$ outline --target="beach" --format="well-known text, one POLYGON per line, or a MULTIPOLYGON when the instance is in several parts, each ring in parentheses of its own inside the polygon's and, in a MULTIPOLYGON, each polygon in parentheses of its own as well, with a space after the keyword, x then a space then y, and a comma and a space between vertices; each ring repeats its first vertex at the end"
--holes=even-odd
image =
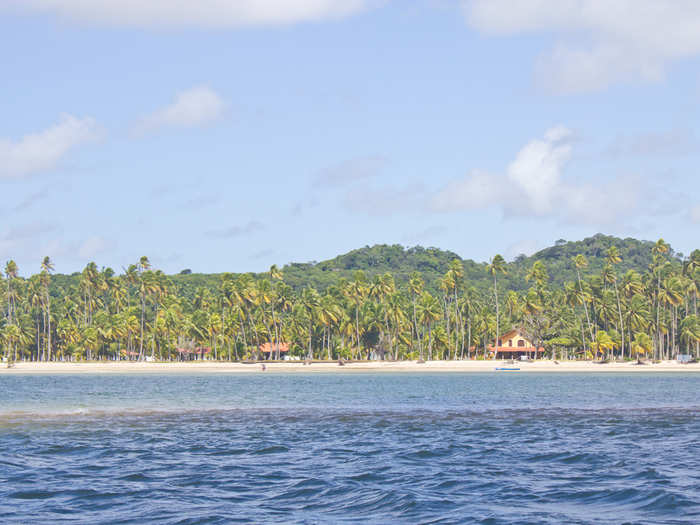
POLYGON ((477 373, 494 372, 496 368, 517 368, 517 370, 501 372, 548 373, 629 373, 678 372, 683 373, 700 372, 700 363, 682 364, 675 361, 668 361, 638 365, 634 362, 614 363, 598 363, 587 361, 564 361, 540 360, 529 362, 507 362, 500 360, 458 360, 454 361, 428 361, 424 363, 413 361, 373 361, 347 362, 341 367, 337 361, 318 361, 308 365, 301 361, 277 362, 265 362, 265 372, 262 367, 263 363, 237 363, 208 361, 188 362, 17 362, 13 368, 0 367, 0 374, 171 374, 277 373, 339 373, 368 372, 397 373, 477 373))

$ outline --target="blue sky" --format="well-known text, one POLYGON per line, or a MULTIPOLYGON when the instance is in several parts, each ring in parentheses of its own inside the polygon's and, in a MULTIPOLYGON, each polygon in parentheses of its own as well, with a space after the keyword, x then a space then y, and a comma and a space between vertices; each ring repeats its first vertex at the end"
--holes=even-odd
POLYGON ((503 0, 344 0, 258 0, 185 2, 118 0, 11 0, 0 7, 0 44, 3 48, 0 111, 0 260, 16 259, 23 275, 37 270, 42 256, 51 255, 59 272, 77 271, 90 261, 119 269, 147 254, 164 271, 261 271, 275 264, 326 259, 355 248, 378 243, 436 246, 479 261, 501 252, 507 258, 548 246, 560 238, 575 240, 599 232, 654 240, 662 236, 682 253, 699 247, 700 203, 697 168, 700 155, 700 6, 694 2, 544 0, 521 5, 503 0))

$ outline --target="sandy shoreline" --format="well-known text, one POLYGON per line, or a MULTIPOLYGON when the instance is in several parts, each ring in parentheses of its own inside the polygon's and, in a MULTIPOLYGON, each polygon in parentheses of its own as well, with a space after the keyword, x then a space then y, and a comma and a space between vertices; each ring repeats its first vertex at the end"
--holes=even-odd
MULTIPOLYGON (((507 364, 502 361, 430 361, 421 365, 414 361, 400 362, 364 362, 348 363, 344 366, 340 366, 335 362, 316 362, 310 365, 305 365, 301 362, 266 363, 267 373, 345 373, 362 372, 411 373, 430 373, 451 372, 455 373, 484 372, 494 372, 496 367, 518 367, 520 372, 552 373, 563 372, 598 373, 605 372, 627 373, 672 372, 700 372, 700 364, 679 364, 674 361, 668 361, 640 366, 630 363, 614 363, 598 364, 590 362, 555 362, 548 360, 526 363, 507 364)), ((261 363, 254 364, 214 362, 175 362, 171 363, 121 362, 51 363, 19 362, 12 368, 0 367, 0 374, 92 374, 187 373, 210 373, 214 374, 237 373, 262 373, 261 363)))

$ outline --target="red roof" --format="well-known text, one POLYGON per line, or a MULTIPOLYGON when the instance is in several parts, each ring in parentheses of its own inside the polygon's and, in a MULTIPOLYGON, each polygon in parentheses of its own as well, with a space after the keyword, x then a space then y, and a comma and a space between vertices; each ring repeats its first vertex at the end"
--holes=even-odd
MULTIPOLYGON (((533 347, 513 347, 499 346, 497 349, 498 352, 533 352, 535 351, 540 352, 544 352, 544 348, 541 347, 537 349, 533 347)), ((494 346, 488 346, 488 351, 494 351, 494 346)))
POLYGON ((278 345, 267 342, 259 346, 259 350, 264 353, 276 352, 278 348, 281 353, 289 352, 289 344, 280 342, 278 345))

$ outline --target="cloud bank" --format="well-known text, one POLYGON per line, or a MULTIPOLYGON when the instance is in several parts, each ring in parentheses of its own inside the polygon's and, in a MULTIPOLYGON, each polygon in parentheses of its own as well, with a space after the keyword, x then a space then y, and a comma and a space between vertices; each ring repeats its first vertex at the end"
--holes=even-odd
POLYGON ((0 139, 0 178, 18 178, 54 169, 69 151, 83 144, 97 139, 100 133, 96 122, 91 117, 80 118, 67 114, 62 116, 58 123, 44 130, 33 134, 29 134, 16 141, 5 139, 0 139))
POLYGON ((555 45, 539 58, 536 68, 536 77, 541 84, 555 92, 570 93, 593 91, 624 81, 657 81, 662 79, 669 63, 700 54, 700 3, 695 0, 676 0, 669 2, 654 0, 543 0, 515 2, 508 0, 463 0, 463 8, 469 24, 485 34, 503 36, 531 33, 543 33, 554 34, 555 45))
POLYGON ((281 25, 341 18, 352 15, 381 2, 380 0, 170 0, 4 0, 5 7, 23 13, 46 13, 81 22, 115 26, 144 27, 190 27, 227 28, 247 26, 281 25))

